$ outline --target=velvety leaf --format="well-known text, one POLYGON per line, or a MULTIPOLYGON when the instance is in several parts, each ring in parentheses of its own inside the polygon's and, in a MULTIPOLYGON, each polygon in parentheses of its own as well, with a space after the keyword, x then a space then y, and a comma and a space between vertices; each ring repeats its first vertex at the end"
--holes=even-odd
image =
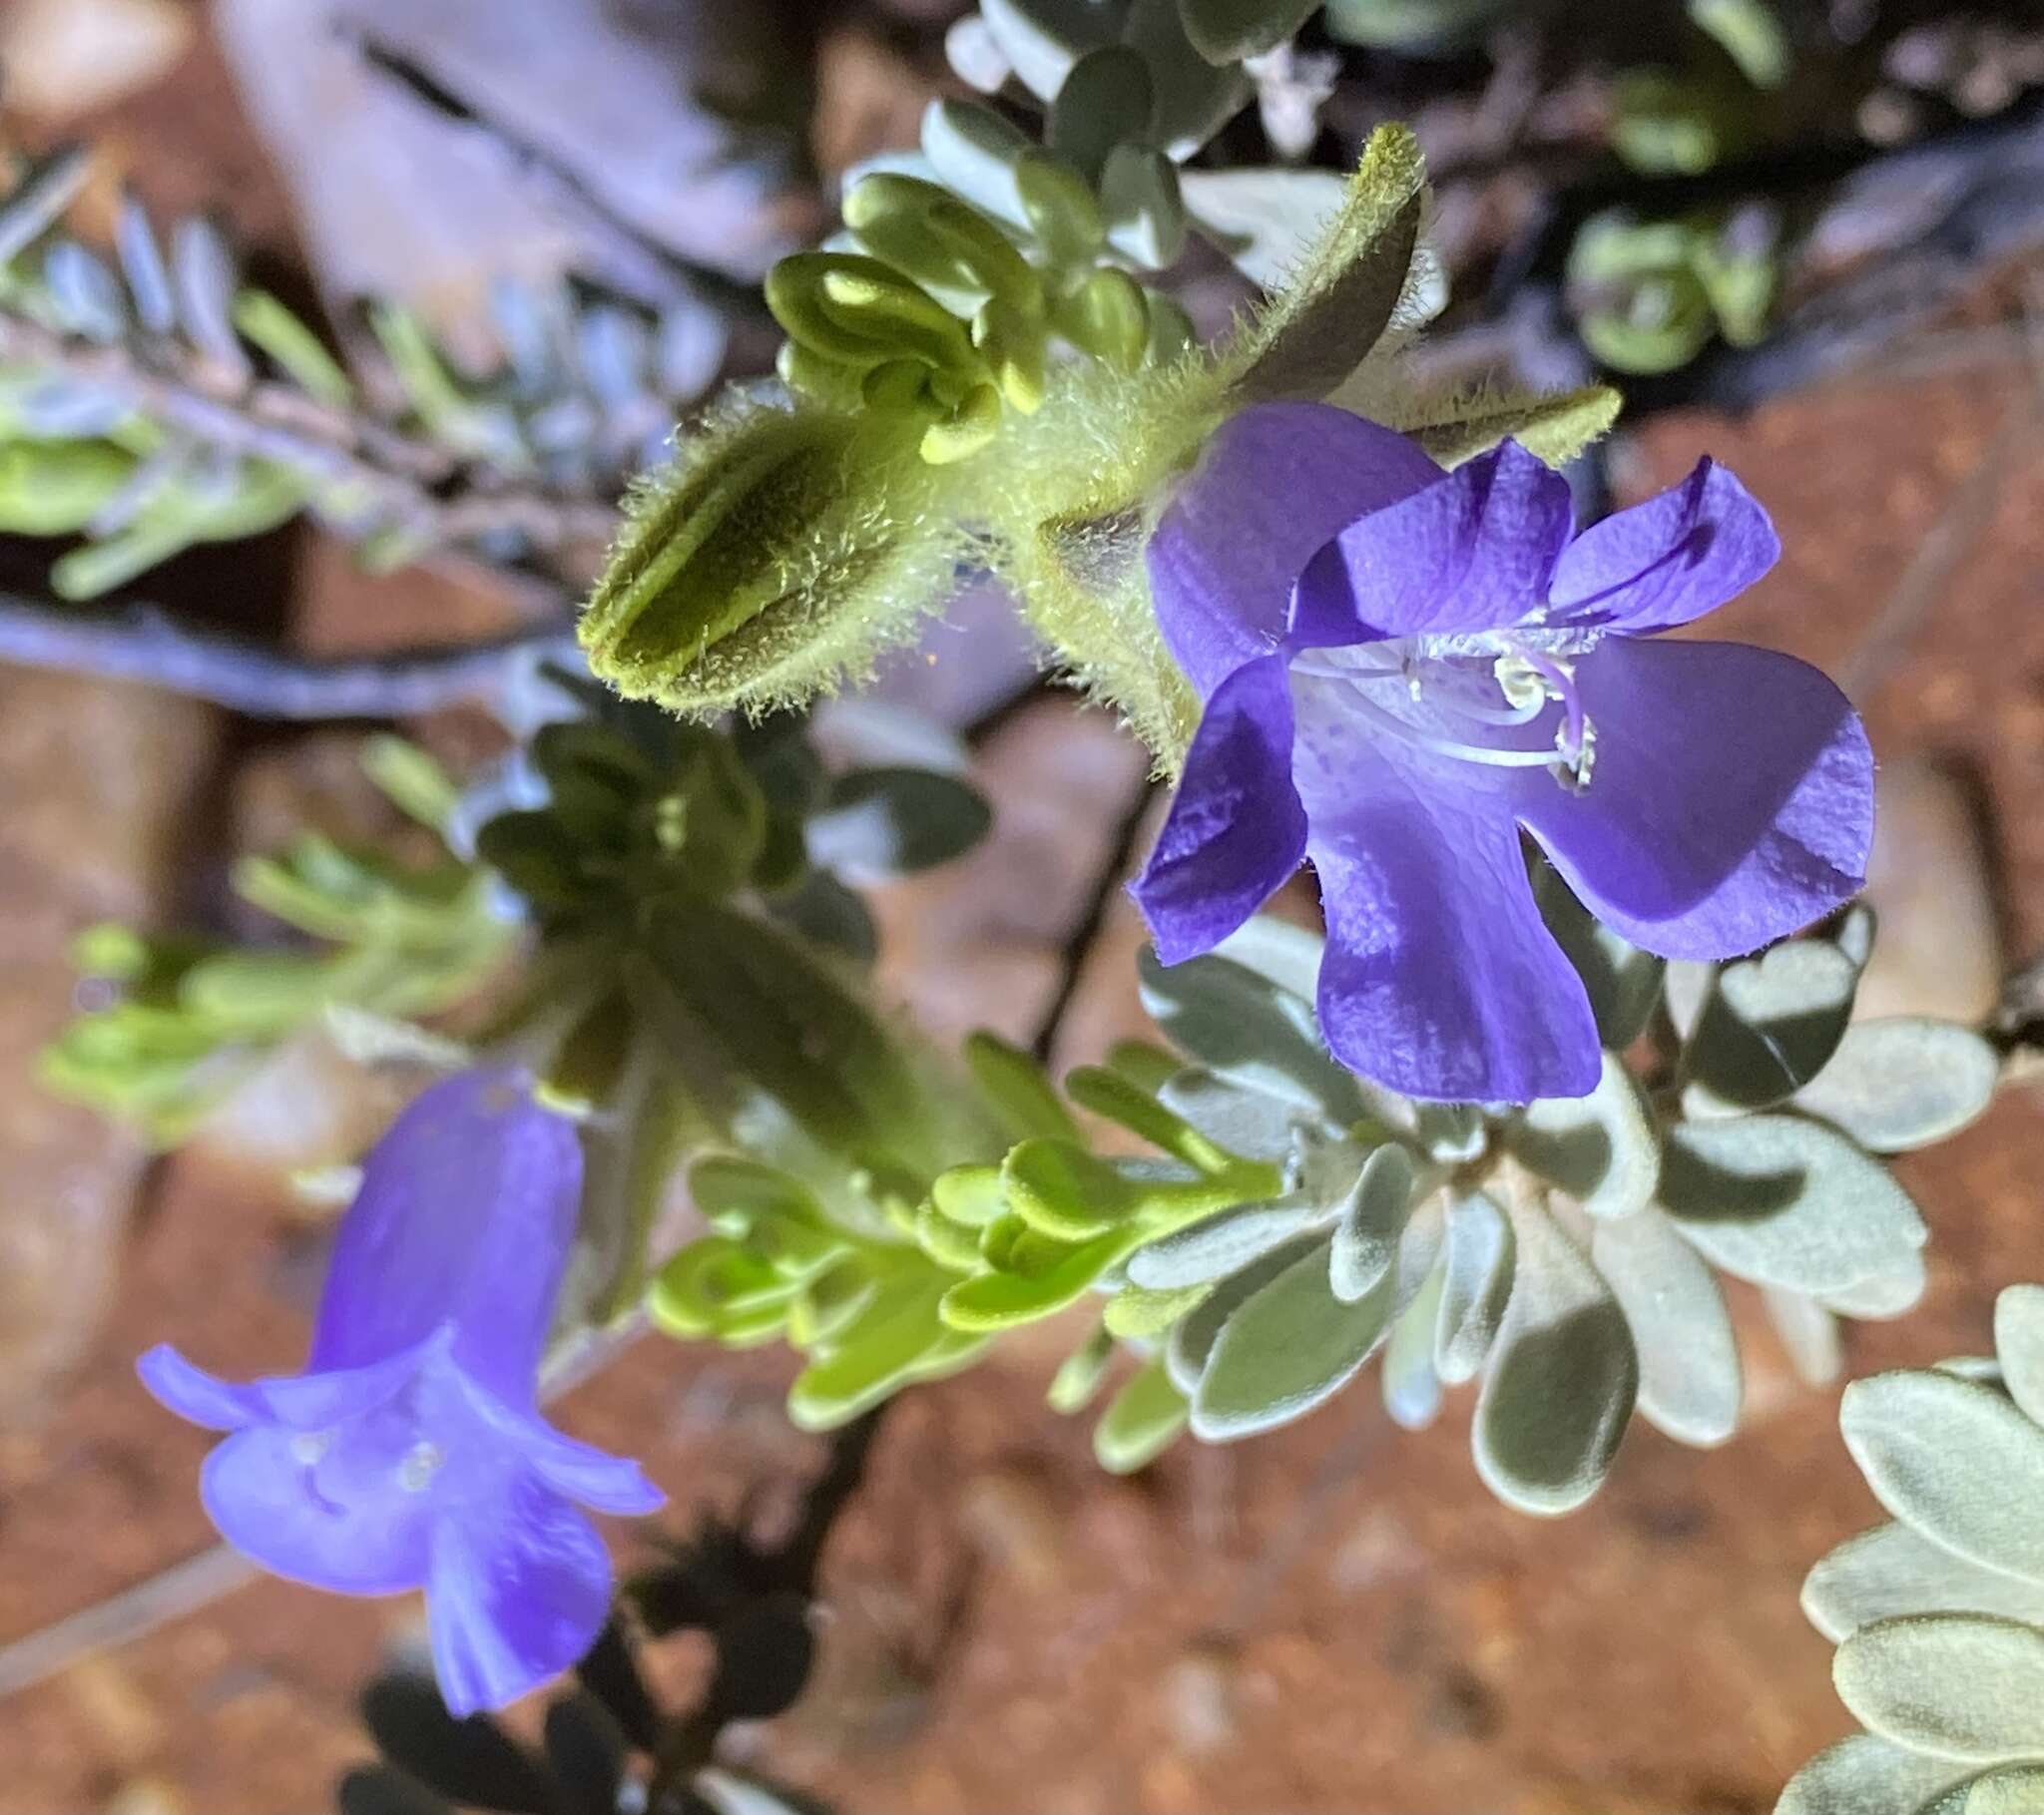
POLYGON ((1139 54, 1121 45, 1104 45, 1087 53, 1070 69, 1056 93, 1048 128, 1048 147, 1097 186, 1112 151, 1124 141, 1143 143, 1150 137, 1156 97, 1147 64, 1139 54))
POLYGON ((1434 1364, 1443 1382, 1458 1386, 1478 1374, 1502 1323, 1513 1286, 1516 1243, 1511 1221, 1492 1199, 1480 1191, 1452 1197, 1446 1210, 1444 1277, 1436 1330, 1434 1364))
POLYGON ((1434 1366, 1434 1343, 1444 1279, 1443 1270, 1437 1266, 1427 1273, 1419 1290, 1394 1320, 1380 1365, 1384 1405, 1391 1420, 1407 1431, 1427 1428, 1438 1414, 1442 1403, 1442 1384, 1434 1366))
POLYGON ((1361 1301, 1347 1304, 1334 1296, 1328 1280, 1329 1242, 1321 1239, 1248 1299, 1223 1324, 1192 1398, 1192 1424, 1197 1435, 1212 1442, 1240 1438, 1295 1420, 1326 1400, 1354 1375, 1384 1336, 1396 1305, 1396 1280, 1387 1273, 1361 1301))
POLYGON ((1691 1082, 1683 1097, 1691 1116, 1734 1114, 1777 1104, 1816 1078, 1836 1051, 1846 1028, 1858 977, 1858 966, 1831 941, 1813 938, 1790 941, 1720 970, 1686 1050, 1685 1063, 1691 1082))
POLYGON ((2033 1764, 2017 1764, 1990 1770, 1961 1785, 1957 1785, 1918 1811, 1916 1815, 2044 1815, 2044 1768, 2033 1764))
POLYGON ((548 1706, 544 1723, 544 1744, 547 1760, 557 1781, 569 1815, 617 1815, 618 1799, 626 1762, 626 1740, 616 1721, 600 1703, 586 1693, 558 1698, 548 1706))
POLYGON ((1810 1386, 1823 1386, 1832 1383, 1842 1371, 1842 1353, 1835 1315, 1824 1305, 1804 1295, 1775 1287, 1763 1287, 1763 1299, 1767 1313, 1798 1378, 1810 1386))
POLYGON ((1520 1161, 1567 1192, 1590 1215, 1602 1218, 1628 1217, 1644 1207, 1652 1197, 1661 1167, 1657 1132, 1643 1093, 1616 1053, 1606 1050, 1597 1088, 1583 1099, 1545 1099, 1529 1106, 1506 1132, 1507 1144, 1520 1161))
POLYGON ((1180 0, 1186 31, 1196 49, 1210 62, 1220 66, 1258 56, 1292 36, 1319 5, 1319 0, 1180 0))
POLYGON ((1252 1203, 1225 1209, 1138 1248, 1128 1259, 1128 1277, 1141 1286, 1162 1290, 1209 1283, 1226 1277, 1286 1242, 1317 1219, 1314 1205, 1302 1197, 1291 1197, 1272 1203, 1252 1203))
POLYGON ((1161 1087, 1158 1098, 1164 1107, 1186 1120, 1220 1147, 1249 1158, 1281 1164, 1291 1156, 1301 1116, 1298 1107, 1289 1100, 1252 1091, 1196 1067, 1174 1073, 1161 1087))
POLYGON ((1294 1237, 1219 1282, 1204 1300, 1172 1330, 1165 1347, 1166 1363, 1175 1385, 1189 1397, 1195 1394, 1225 1325, 1245 1303, 1307 1256, 1318 1255, 1324 1263, 1326 1237, 1310 1232, 1294 1237))
POLYGON ((1969 1773, 1971 1768, 1947 1760, 1926 1758, 1870 1734, 1856 1734, 1819 1753, 1787 1786, 1774 1815, 1907 1815, 1969 1773))
POLYGON ((383 1766, 365 1766, 346 1772, 335 1787, 339 1815, 453 1815, 452 1805, 401 1771, 383 1766))
POLYGON ((1868 1730, 1917 1752, 1958 1761, 1992 1763, 2044 1754, 2044 1632, 2016 1621, 1964 1614, 1897 1618, 1862 1627, 1840 1645, 1832 1672, 1840 1698, 1868 1730))
POLYGON ((1103 1468, 1114 1474, 1129 1474, 1143 1467, 1166 1449, 1188 1422, 1189 1402, 1172 1381, 1161 1356, 1149 1359, 1117 1392, 1094 1430, 1094 1451, 1103 1468))
POLYGON ((2044 1434, 2008 1398, 1991 1386, 1927 1370, 1886 1373, 1847 1386, 1839 1421, 1848 1448, 1883 1507, 1926 1538, 1978 1565, 2044 1584, 2044 1434))
POLYGON ((1117 1346, 1110 1332, 1102 1325, 1060 1365, 1047 1392, 1047 1404, 1061 1415, 1070 1416, 1083 1409, 1096 1396, 1117 1346))
POLYGON ((1713 1263, 1739 1277, 1816 1295, 1846 1290, 1880 1272, 1908 1272, 1927 1234, 1914 1206, 1883 1167, 1831 1130, 1790 1117, 1749 1117, 1740 1120, 1687 1125, 1668 1132, 1658 1199, 1713 1263))
POLYGON ((841 873, 853 882, 868 885, 927 870, 961 855, 983 837, 991 822, 991 810, 979 792, 954 777, 914 768, 868 768, 841 775, 831 784, 824 809, 807 820, 804 832, 810 862, 841 873))
POLYGON ((1894 1616, 1941 1612, 1975 1612, 2044 1625, 2044 1586, 1969 1562, 1904 1525, 1890 1522, 1848 1540, 1824 1557, 1811 1571, 1800 1592, 1803 1610, 1814 1626, 1835 1644, 1863 1625, 1894 1616))
POLYGON ((1022 159, 1036 147, 995 111, 975 103, 941 99, 931 102, 921 123, 920 144, 934 179, 968 203, 1014 227, 1025 228, 1028 223, 1015 174, 1022 159))
POLYGON ((1205 60, 1190 40, 1181 11, 1181 0, 1129 0, 1121 40, 1144 57, 1156 89, 1156 112, 1153 127, 1156 142, 1176 160, 1191 157, 1251 100, 1254 88, 1249 77, 1239 66, 1218 67, 1205 60))
POLYGON ((1790 1099, 1796 1108, 1834 1125, 1871 1152, 1905 1152, 1946 1137, 1984 1112, 1999 1078, 1999 1060, 1993 1048, 1971 1029, 1932 1020, 1898 1018, 1865 1022, 1848 1027, 1824 1069, 1790 1099))
POLYGON ((2001 1372, 2011 1398, 2033 1422, 2044 1424, 2044 1286, 2024 1284, 2006 1287, 1997 1298, 1994 1315, 1995 1349, 2001 1372))
POLYGON ((1893 1263, 1843 1288, 1822 1293, 1820 1303, 1838 1315, 1860 1319, 1882 1319, 1900 1316, 1919 1302, 1927 1284, 1927 1272, 1921 1248, 1898 1254, 1893 1263))
POLYGON ((1355 1183, 1342 1204, 1332 1232, 1329 1259, 1329 1283, 1335 1297, 1348 1305, 1359 1302, 1386 1276, 1395 1261, 1410 1207, 1415 1171, 1404 1147, 1388 1142, 1375 1148, 1364 1161, 1355 1183))
POLYGON ((978 11, 1020 81, 1042 102, 1056 98, 1080 58, 1101 42, 1098 10, 1079 0, 982 0, 978 11))
POLYGON ((969 1071, 1012 1139, 1019 1140, 1038 1136, 1077 1139, 1077 1127, 1043 1074, 1042 1068, 1027 1054, 987 1032, 976 1032, 965 1041, 964 1055, 969 1071))
POLYGON ((1546 1211, 1535 1207, 1512 1216, 1518 1258, 1513 1288, 1479 1395, 1471 1436, 1478 1474, 1499 1498, 1522 1511, 1549 1516, 1567 1513, 1586 1503, 1600 1489, 1631 1417, 1640 1378, 1637 1357, 1623 1311, 1598 1272, 1546 1211))
POLYGON ((1164 154, 1142 146, 1118 145, 1108 154, 1100 180, 1100 198, 1110 243, 1144 270, 1159 270, 1175 262, 1185 248, 1188 221, 1178 169, 1164 154))
POLYGON ((1216 950, 1221 957, 1249 970, 1309 1007, 1316 999, 1318 970, 1325 950, 1323 937, 1269 913, 1256 915, 1220 943, 1216 950))
MULTIPOLYGON (((1553 866, 1541 860, 1534 867, 1535 895, 1545 922, 1585 985, 1604 1047, 1621 1052, 1644 1032, 1660 997, 1666 965, 1663 960, 1636 947, 1600 924, 1572 893, 1553 866)), ((1581 396, 1608 398, 1613 415, 1617 406, 1617 394, 1596 386, 1590 393, 1573 393, 1540 402, 1560 404, 1581 396)), ((1422 430, 1419 439, 1442 465, 1454 465, 1422 430)), ((1501 428, 1495 440, 1509 433, 1525 440, 1518 427, 1501 428)), ((1447 426, 1441 433, 1457 428, 1473 429, 1488 418, 1474 423, 1447 426)), ((1470 449, 1470 456, 1493 444, 1494 440, 1470 449)), ((1537 445, 1533 451, 1549 458, 1537 445)))
POLYGON ((362 1717, 383 1756, 426 1786, 455 1801, 514 1815, 553 1815, 553 1786, 543 1768, 485 1715, 457 1719, 447 1711, 436 1684, 428 1677, 394 1673, 377 1677, 362 1691, 362 1717))
POLYGON ((1308 1108, 1342 1128, 1362 1118, 1365 1109, 1353 1077, 1326 1052, 1308 1004, 1230 958, 1210 955, 1165 968, 1147 946, 1138 960, 1143 1005, 1172 1044, 1226 1080, 1308 1108))
POLYGON ((1618 1299, 1632 1332, 1639 1363, 1638 1410, 1659 1430, 1683 1443, 1706 1447, 1726 1442, 1736 1430, 1742 1402, 1742 1373, 1736 1337, 1721 1289, 1711 1269, 1665 1217, 1650 1209, 1622 1220, 1599 1222, 1592 1233, 1592 1260, 1618 1299))

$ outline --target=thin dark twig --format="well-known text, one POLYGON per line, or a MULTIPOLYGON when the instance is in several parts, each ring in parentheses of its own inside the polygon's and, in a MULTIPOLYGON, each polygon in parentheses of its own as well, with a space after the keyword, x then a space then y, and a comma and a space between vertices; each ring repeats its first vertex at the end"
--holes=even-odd
POLYGON ((1151 802, 1153 781, 1147 773, 1133 791, 1112 830, 1106 850, 1090 884, 1086 898, 1060 949, 1057 986, 1044 1010, 1031 1043, 1031 1052, 1040 1063, 1050 1059, 1059 1031, 1077 993, 1088 958, 1099 935, 1115 893, 1128 870, 1151 802))
POLYGON ((141 681, 258 718, 288 720, 409 717, 461 701, 490 699, 517 675, 544 661, 573 663, 577 658, 573 631, 557 619, 489 642, 423 647, 381 657, 310 658, 184 625, 153 607, 138 605, 109 609, 44 605, 18 596, 0 595, 0 663, 73 674, 141 681))

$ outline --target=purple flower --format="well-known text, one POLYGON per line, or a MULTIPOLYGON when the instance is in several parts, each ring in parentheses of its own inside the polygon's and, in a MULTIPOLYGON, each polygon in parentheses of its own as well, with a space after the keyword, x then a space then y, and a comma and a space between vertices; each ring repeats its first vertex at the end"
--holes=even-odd
POLYGON ((139 1361, 142 1380, 165 1405, 199 1425, 231 1433, 206 1459, 200 1492, 209 1515, 229 1542, 279 1576, 343 1593, 382 1594, 424 1588, 440 1692, 454 1714, 501 1706, 580 1659, 607 1618, 612 1578, 605 1546, 575 1503, 615 1513, 648 1514, 664 1500, 636 1465, 566 1438, 538 1413, 537 1370, 576 1224, 582 1177, 581 1148, 573 1125, 535 1104, 528 1080, 508 1071, 474 1071, 435 1085, 410 1105, 368 1156, 360 1190, 340 1224, 304 1372, 238 1385, 219 1380, 162 1345, 139 1361))
POLYGON ((1789 657, 1732 644, 1654 639, 1731 599, 1772 567, 1780 546, 1767 514, 1729 473, 1705 459, 1680 486, 1575 535, 1566 483, 1512 441, 1446 474, 1404 437, 1329 405, 1278 403, 1250 408, 1226 424, 1161 520, 1147 554, 1161 631, 1206 704, 1169 817, 1135 893, 1167 965, 1213 948, 1310 857, 1329 927, 1317 1005, 1330 1050, 1359 1074, 1417 1098, 1506 1102, 1587 1094, 1599 1079, 1598 1039, 1584 988, 1538 916, 1521 847, 1523 827, 1606 926, 1671 959, 1716 959, 1746 952, 1810 923, 1857 892, 1871 835, 1872 761, 1859 719, 1825 677, 1789 657))

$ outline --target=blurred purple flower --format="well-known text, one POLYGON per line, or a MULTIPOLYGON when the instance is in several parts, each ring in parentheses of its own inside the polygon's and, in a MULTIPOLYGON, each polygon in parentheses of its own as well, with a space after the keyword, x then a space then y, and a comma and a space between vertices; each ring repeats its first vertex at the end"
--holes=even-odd
POLYGON ((1319 1016, 1332 1053, 1361 1075, 1417 1098, 1509 1102, 1589 1093, 1599 1078, 1598 1038, 1584 988, 1538 916, 1518 833, 1523 826, 1603 923, 1646 950, 1679 959, 1723 959, 1798 929, 1849 899, 1862 883, 1872 819, 1872 758, 1857 715, 1823 675, 1787 656, 1736 645, 1651 638, 1723 605, 1773 566, 1780 544, 1766 513, 1729 472, 1704 459, 1683 484, 1575 535, 1566 482, 1512 441, 1445 474, 1407 438, 1329 405, 1278 402, 1246 410, 1223 427, 1157 527, 1147 555, 1161 630, 1206 704, 1168 819, 1135 893, 1167 965, 1215 947, 1310 857, 1319 879, 1329 938, 1318 981, 1319 1016))
POLYGON ((381 1594, 425 1588, 436 1674, 447 1706, 458 1715, 503 1705, 581 1658, 608 1615, 612 1573, 603 1543, 575 1503, 614 1513, 648 1514, 664 1500, 636 1465, 566 1438, 540 1416, 536 1395, 537 1370, 575 1229, 583 1170, 575 1128, 533 1101, 529 1080, 509 1071, 474 1071, 434 1085, 409 1106, 367 1157, 361 1188, 340 1224, 304 1372, 238 1385, 218 1380, 164 1345, 140 1358, 141 1379, 168 1408, 204 1427, 232 1433, 206 1460, 200 1490, 209 1515, 228 1541, 277 1575, 341 1593, 381 1594))

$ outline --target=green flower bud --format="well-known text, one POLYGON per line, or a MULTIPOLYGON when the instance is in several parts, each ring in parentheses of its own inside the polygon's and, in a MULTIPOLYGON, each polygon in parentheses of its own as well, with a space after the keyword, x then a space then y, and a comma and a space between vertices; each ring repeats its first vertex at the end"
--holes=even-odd
POLYGON ((1000 406, 990 384, 959 384, 951 398, 934 394, 935 375, 917 359, 874 362, 872 388, 904 409, 855 413, 812 407, 744 409, 683 438, 679 462, 636 494, 626 528, 583 618, 580 635, 594 674, 631 697, 652 697, 682 711, 756 710, 800 699, 865 663, 946 597, 963 539, 952 512, 936 508, 934 469, 916 451, 927 427, 946 458, 958 459, 962 421, 977 424, 1000 406), (926 400, 907 390, 911 373, 931 382, 926 400))

